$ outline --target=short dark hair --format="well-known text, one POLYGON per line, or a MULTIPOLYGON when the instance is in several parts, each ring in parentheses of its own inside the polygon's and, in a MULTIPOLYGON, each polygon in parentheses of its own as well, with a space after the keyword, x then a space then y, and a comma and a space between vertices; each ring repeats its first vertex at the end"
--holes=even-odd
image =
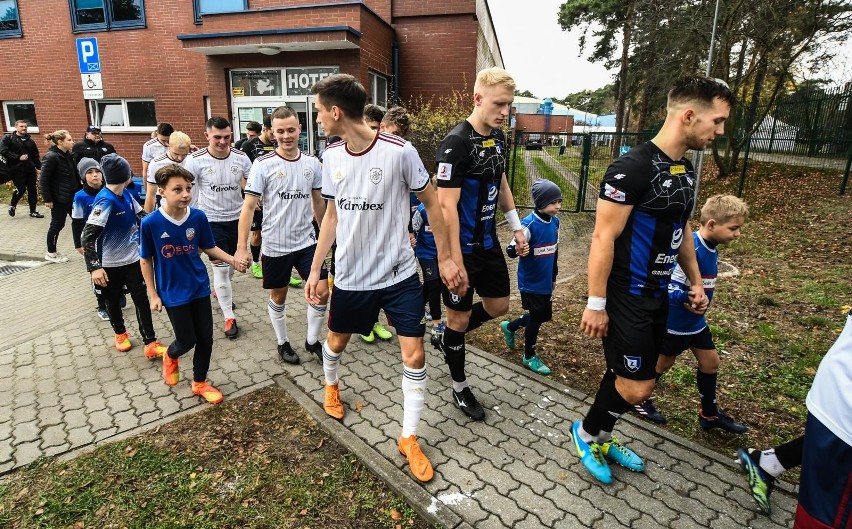
POLYGON ((274 110, 270 116, 270 124, 269 128, 271 129, 271 121, 275 119, 286 119, 291 117, 295 117, 298 122, 298 114, 291 106, 283 105, 278 107, 274 110))
POLYGON ((735 96, 727 84, 723 80, 702 76, 690 76, 681 79, 668 91, 668 105, 670 106, 675 103, 681 103, 691 101, 699 101, 707 105, 712 105, 714 99, 718 98, 727 103, 732 107, 735 105, 735 96))
POLYGON ((206 129, 216 128, 219 129, 225 129, 231 127, 230 123, 226 118, 219 116, 214 116, 207 120, 206 125, 206 129))
POLYGON ((385 111, 379 106, 374 104, 367 104, 363 110, 363 115, 366 120, 373 121, 377 123, 381 123, 385 115, 385 111))
POLYGON ((164 136, 169 136, 173 133, 175 129, 170 123, 163 122, 158 125, 156 130, 157 134, 164 136))
POLYGON ((261 124, 255 121, 249 121, 246 125, 246 130, 255 132, 259 134, 262 130, 261 124))
POLYGON ((178 177, 182 178, 188 182, 192 183, 195 179, 193 174, 179 164, 172 163, 164 166, 157 170, 154 176, 157 186, 164 190, 169 180, 174 177, 178 177))
POLYGON ((271 114, 267 114, 263 119, 263 126, 267 128, 267 129, 271 129, 271 114))
POLYGON ((354 76, 347 74, 334 74, 323 79, 313 85, 311 89, 312 94, 317 95, 322 105, 326 107, 337 106, 348 119, 357 119, 361 117, 367 100, 367 93, 363 86, 354 76))

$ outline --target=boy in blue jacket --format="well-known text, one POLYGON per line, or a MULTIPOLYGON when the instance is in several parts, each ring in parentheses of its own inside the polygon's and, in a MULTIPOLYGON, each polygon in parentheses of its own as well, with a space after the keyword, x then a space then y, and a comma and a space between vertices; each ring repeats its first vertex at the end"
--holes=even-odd
MULTIPOLYGON (((747 432, 747 426, 734 420, 718 408, 716 400, 717 376, 720 359, 704 314, 697 314, 687 309, 690 282, 678 264, 673 272, 668 286, 669 304, 667 330, 656 366, 657 380, 672 367, 678 356, 686 349, 692 351, 698 363, 696 381, 701 402, 698 418, 700 426, 704 429, 719 428, 730 433, 741 434, 747 432)), ((707 199, 700 213, 700 229, 692 234, 706 298, 712 302, 718 271, 718 246, 727 244, 737 239, 748 214, 748 206, 740 199, 731 195, 714 195, 707 199)), ((634 412, 652 422, 665 423, 666 419, 654 406, 651 398, 634 406, 634 412)))
MULTIPOLYGON (((507 346, 513 350, 515 346, 515 332, 521 327, 525 327, 525 347, 523 364, 536 373, 547 375, 551 373, 551 369, 542 361, 536 351, 537 335, 542 324, 552 319, 552 291, 558 271, 557 254, 560 221, 556 216, 561 208, 562 194, 559 187, 546 179, 539 179, 533 183, 532 196, 536 210, 522 220, 522 225, 525 237, 530 249, 527 255, 520 257, 518 268, 518 285, 521 293, 522 305, 528 312, 519 318, 512 321, 504 321, 500 323, 507 346)), ((507 248, 507 254, 512 258, 517 257, 514 238, 507 248)))

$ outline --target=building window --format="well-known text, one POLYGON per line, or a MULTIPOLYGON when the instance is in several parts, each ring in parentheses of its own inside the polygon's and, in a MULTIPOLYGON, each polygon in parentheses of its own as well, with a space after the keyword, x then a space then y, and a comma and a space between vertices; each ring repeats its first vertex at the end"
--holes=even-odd
POLYGON ((154 100, 146 99, 121 99, 109 100, 105 99, 92 101, 91 113, 93 117, 93 122, 101 127, 103 131, 119 132, 124 131, 149 131, 154 129, 157 125, 155 106, 154 100))
POLYGON ((387 108, 388 104, 388 89, 389 83, 387 78, 377 73, 369 72, 369 87, 368 98, 371 103, 387 108))
POLYGON ((145 26, 144 0, 70 0, 72 24, 75 31, 108 30, 112 29, 139 28, 145 26))
POLYGON ((244 11, 248 9, 248 4, 247 0, 193 0, 193 5, 195 13, 195 19, 197 23, 201 23, 201 16, 207 14, 223 13, 244 11))
POLYGON ((39 132, 35 110, 35 106, 33 101, 5 101, 3 105, 6 121, 6 127, 8 132, 14 130, 14 123, 19 120, 24 120, 28 122, 28 132, 39 132))
POLYGON ((9 37, 18 37, 22 36, 20 21, 17 4, 17 0, 0 0, 0 38, 9 37))

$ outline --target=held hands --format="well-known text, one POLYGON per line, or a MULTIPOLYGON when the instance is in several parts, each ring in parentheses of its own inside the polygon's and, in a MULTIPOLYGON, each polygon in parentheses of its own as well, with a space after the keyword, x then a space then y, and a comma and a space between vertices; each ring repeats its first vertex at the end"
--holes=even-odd
POLYGON ((91 272, 91 277, 94 284, 101 287, 106 287, 109 281, 108 276, 106 272, 102 267, 91 272))
POLYGON ((595 310, 586 308, 583 313, 580 325, 581 331, 588 336, 595 338, 601 338, 606 336, 608 331, 608 315, 606 310, 595 310))
POLYGON ((469 286, 468 281, 468 277, 463 265, 459 266, 456 262, 449 258, 439 261, 439 273, 443 282, 451 292, 461 296, 465 295, 469 286))
POLYGON ((514 233, 515 247, 515 251, 518 256, 526 256, 529 252, 529 246, 525 238, 523 230, 515 230, 514 233))
POLYGON ((250 257, 246 259, 247 258, 241 258, 237 256, 233 256, 231 264, 235 269, 241 273, 245 273, 249 266, 251 262, 250 257))
MULTIPOLYGON (((238 248, 233 257, 234 261, 236 262, 249 263, 245 266, 249 266, 251 262, 251 254, 248 250, 244 248, 242 249, 238 248)), ((237 269, 236 263, 233 268, 237 269)), ((245 270, 240 270, 240 272, 245 272, 245 270)))
POLYGON ((709 301, 702 287, 691 287, 688 294, 689 302, 683 304, 686 309, 695 314, 703 314, 707 309, 709 305, 709 301))

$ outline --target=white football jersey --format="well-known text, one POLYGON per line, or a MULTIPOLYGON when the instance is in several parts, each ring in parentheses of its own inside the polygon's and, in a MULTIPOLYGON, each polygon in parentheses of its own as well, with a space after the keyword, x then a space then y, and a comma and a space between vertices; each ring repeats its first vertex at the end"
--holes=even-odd
POLYGON ((841 439, 848 445, 852 446, 852 393, 849 388, 852 387, 852 314, 847 319, 844 328, 833 345, 820 362, 815 378, 806 399, 808 411, 836 436, 841 439))
POLYGON ((399 283, 416 273, 416 263, 407 232, 410 215, 409 191, 422 191, 429 183, 429 176, 414 147, 403 139, 393 135, 378 133, 371 146, 361 153, 352 154, 343 142, 331 145, 323 154, 322 196, 334 201, 338 220, 336 234, 337 245, 335 268, 335 285, 344 290, 362 291, 380 289, 399 283))
POLYGON ((274 257, 285 255, 310 246, 316 243, 315 234, 313 226, 312 191, 322 189, 322 168, 319 160, 315 157, 302 153, 293 161, 280 156, 276 151, 257 158, 252 166, 244 192, 263 198, 262 249, 263 255, 274 257))
POLYGON ((152 138, 143 145, 142 156, 142 160, 149 163, 157 157, 165 153, 169 149, 156 138, 152 138))
POLYGON ((241 189, 241 182, 243 178, 247 178, 251 169, 251 162, 246 154, 239 150, 231 148, 227 157, 221 159, 214 156, 205 148, 188 156, 184 166, 188 170, 194 175, 193 190, 194 202, 198 208, 206 214, 210 222, 226 222, 238 220, 241 212, 243 200, 241 189))
MULTIPOLYGON (((181 166, 185 166, 188 156, 184 158, 181 162, 176 162, 168 157, 167 153, 158 156, 150 162, 148 166, 148 172, 146 182, 150 184, 157 185, 155 178, 156 172, 163 167, 172 164, 176 163, 181 166)), ((159 186, 156 191, 156 196, 160 198, 159 186)), ((160 206, 164 205, 165 203, 164 199, 161 199, 160 206)))

